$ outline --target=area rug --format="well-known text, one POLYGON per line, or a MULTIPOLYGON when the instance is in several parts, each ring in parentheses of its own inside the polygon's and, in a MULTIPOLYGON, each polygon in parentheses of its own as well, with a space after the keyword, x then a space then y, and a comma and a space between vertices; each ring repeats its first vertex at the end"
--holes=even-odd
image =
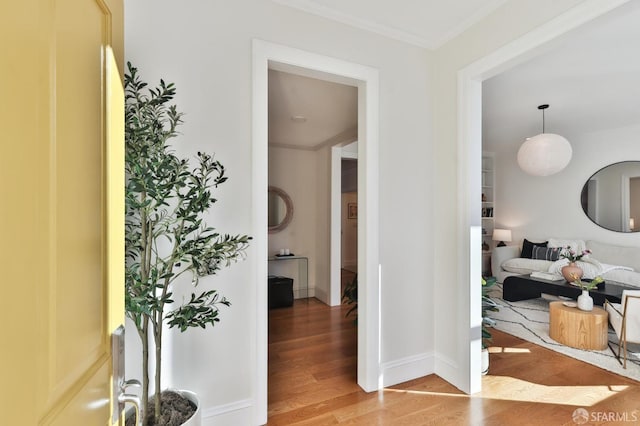
MULTIPOLYGON (((490 291, 490 297, 500 305, 498 312, 490 312, 488 316, 495 321, 495 328, 501 331, 594 365, 617 374, 640 381, 640 345, 628 346, 630 350, 627 360, 627 368, 623 369, 609 348, 603 351, 593 350, 584 350, 572 348, 558 343, 549 337, 549 302, 558 298, 547 296, 540 298, 516 302, 509 302, 502 299, 502 284, 496 284, 490 291)), ((618 348, 616 344, 617 338, 611 329, 609 335, 609 340, 617 353, 618 348)))

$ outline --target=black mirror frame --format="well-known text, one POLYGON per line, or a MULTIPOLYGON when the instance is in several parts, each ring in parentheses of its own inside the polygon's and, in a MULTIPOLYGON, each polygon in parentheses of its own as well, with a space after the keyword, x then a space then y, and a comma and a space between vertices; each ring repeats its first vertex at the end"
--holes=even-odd
POLYGON ((640 230, 634 231, 629 231, 614 229, 604 226, 598 223, 588 214, 586 205, 588 186, 589 182, 599 173, 605 169, 609 167, 626 163, 638 163, 640 166, 640 161, 636 160, 626 160, 609 164, 601 168, 591 175, 584 184, 580 194, 580 203, 583 211, 586 217, 593 223, 601 228, 614 232, 623 233, 631 233, 640 232, 640 230))

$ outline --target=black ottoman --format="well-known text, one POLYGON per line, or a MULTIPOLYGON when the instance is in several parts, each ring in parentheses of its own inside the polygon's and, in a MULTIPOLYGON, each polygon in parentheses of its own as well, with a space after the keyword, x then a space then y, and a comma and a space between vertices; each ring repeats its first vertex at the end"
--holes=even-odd
POLYGON ((292 278, 277 276, 268 276, 268 300, 269 308, 292 307, 294 298, 293 291, 293 280, 292 278))

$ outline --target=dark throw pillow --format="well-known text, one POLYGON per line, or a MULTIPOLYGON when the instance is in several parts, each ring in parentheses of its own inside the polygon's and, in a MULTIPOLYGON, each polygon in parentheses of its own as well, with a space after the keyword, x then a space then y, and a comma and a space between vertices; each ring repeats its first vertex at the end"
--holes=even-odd
POLYGON ((558 247, 551 247, 551 248, 534 245, 532 249, 532 259, 537 259, 544 260, 555 261, 559 259, 559 255, 562 249, 558 247))
POLYGON ((533 243, 529 241, 526 239, 524 239, 522 247, 521 256, 519 257, 524 258, 532 258, 532 254, 533 246, 535 245, 541 247, 547 247, 548 241, 542 242, 533 243))

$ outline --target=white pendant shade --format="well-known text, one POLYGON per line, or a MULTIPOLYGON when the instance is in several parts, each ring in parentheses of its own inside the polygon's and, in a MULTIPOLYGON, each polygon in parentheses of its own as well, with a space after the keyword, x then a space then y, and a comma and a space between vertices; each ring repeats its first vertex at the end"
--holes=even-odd
POLYGON ((543 133, 526 140, 519 149, 517 156, 517 161, 521 169, 528 174, 536 176, 548 176, 557 173, 566 167, 570 161, 572 156, 572 149, 570 144, 567 139, 559 135, 550 133, 543 133))

